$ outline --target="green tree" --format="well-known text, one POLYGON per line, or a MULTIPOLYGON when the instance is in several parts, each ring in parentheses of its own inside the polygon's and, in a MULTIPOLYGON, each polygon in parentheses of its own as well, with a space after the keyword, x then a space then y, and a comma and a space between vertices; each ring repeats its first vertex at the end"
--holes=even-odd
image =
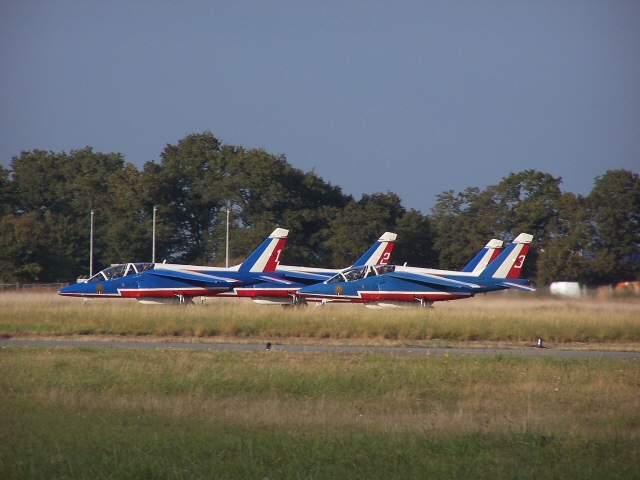
POLYGON ((515 174, 511 174, 501 181, 495 190, 500 200, 500 204, 504 209, 504 213, 508 215, 503 235, 514 236, 521 232, 531 233, 539 243, 547 239, 549 232, 549 226, 553 224, 558 211, 558 204, 561 194, 560 185, 562 180, 545 173, 533 170, 528 170, 515 174))
POLYGON ((166 146, 160 165, 146 164, 140 180, 143 192, 143 202, 157 204, 163 227, 159 237, 172 237, 162 246, 172 259, 185 262, 224 264, 227 208, 230 210, 230 258, 243 259, 252 251, 279 225, 292 231, 283 260, 289 263, 319 264, 323 261, 321 231, 335 214, 335 209, 344 207, 347 199, 338 188, 324 182, 314 172, 306 173, 292 167, 283 156, 274 156, 261 149, 249 149, 222 144, 210 132, 188 135, 175 146, 166 146))
POLYGON ((173 206, 168 201, 168 195, 164 194, 165 188, 161 181, 162 166, 153 162, 147 162, 138 176, 137 189, 141 201, 142 216, 147 215, 150 241, 152 243, 153 227, 153 211, 156 207, 156 262, 168 261, 176 257, 173 252, 180 249, 176 247, 176 241, 182 241, 177 233, 178 229, 170 214, 173 210, 173 206))
POLYGON ((64 211, 64 200, 58 196, 58 190, 65 181, 65 176, 61 165, 64 161, 66 155, 40 150, 29 152, 23 151, 19 156, 13 157, 11 166, 13 194, 18 208, 17 213, 36 212, 42 212, 53 208, 58 211, 64 211))
POLYGON ((326 182, 316 175, 314 171, 303 173, 298 170, 296 174, 290 176, 287 183, 289 208, 285 211, 282 220, 282 224, 291 230, 284 256, 286 263, 313 266, 329 266, 329 256, 323 248, 323 239, 327 236, 330 223, 346 205, 351 197, 342 194, 341 189, 326 182))
POLYGON ((49 236, 38 212, 32 212, 21 215, 7 214, 0 221, 0 236, 3 246, 0 250, 0 282, 33 282, 50 280, 45 269, 50 263, 50 258, 53 253, 49 246, 49 236))
POLYGON ((549 174, 533 170, 528 170, 515 174, 510 174, 497 185, 497 191, 505 220, 503 238, 511 239, 522 231, 534 235, 534 242, 522 272, 523 276, 537 282, 537 261, 539 252, 547 247, 548 242, 553 238, 558 222, 558 211, 561 194, 560 186, 562 178, 555 178, 549 174))
POLYGON ((436 196, 437 200, 430 217, 431 224, 435 234, 434 247, 438 255, 437 263, 440 268, 451 269, 461 269, 483 245, 491 238, 500 238, 492 228, 499 217, 498 208, 494 201, 492 190, 481 193, 477 187, 470 187, 457 194, 452 190, 444 192, 436 196))
MULTIPOLYGON (((41 151, 23 152, 12 160, 12 190, 16 205, 15 211, 17 216, 29 215, 29 222, 38 222, 47 233, 46 245, 42 246, 43 250, 51 254, 39 256, 39 277, 54 280, 69 280, 84 272, 88 272, 89 258, 90 211, 102 212, 110 210, 112 199, 107 187, 111 178, 123 170, 124 162, 122 155, 96 153, 89 147, 66 154, 41 151)), ((109 227, 108 223, 97 221, 95 232, 96 258, 100 259, 96 267, 102 266, 116 259, 105 254, 106 246, 104 239, 109 227)), ((17 263, 29 261, 25 259, 16 259, 17 263)))
MULTIPOLYGON (((91 210, 94 212, 94 250, 94 273, 112 263, 119 263, 130 259, 118 256, 112 249, 115 245, 110 237, 110 232, 120 228, 118 224, 124 220, 109 213, 113 212, 113 206, 120 198, 123 192, 110 190, 110 186, 121 174, 125 166, 124 156, 119 153, 108 153, 94 152, 90 146, 80 150, 73 150, 65 156, 60 166, 64 181, 57 186, 57 194, 61 202, 62 210, 55 209, 52 213, 65 218, 68 222, 68 228, 63 237, 55 239, 60 246, 72 242, 76 248, 72 254, 82 273, 89 273, 90 233, 91 210)), ((136 225, 131 225, 127 228, 133 229, 136 225)))
POLYGON ((261 149, 246 150, 235 146, 232 152, 223 151, 226 167, 222 189, 231 208, 233 221, 232 236, 232 252, 236 255, 250 253, 277 225, 290 230, 290 236, 282 259, 288 263, 303 263, 309 265, 322 263, 320 232, 326 225, 336 208, 342 208, 348 201, 339 188, 326 183, 313 172, 306 173, 291 166, 282 155, 274 156, 261 149))
POLYGON ((557 179, 548 174, 532 170, 527 170, 519 173, 513 173, 504 178, 499 184, 487 187, 483 192, 475 188, 469 188, 456 196, 451 190, 440 195, 431 216, 437 235, 436 245, 442 267, 460 269, 491 237, 509 241, 522 232, 534 234, 534 244, 524 268, 523 275, 535 280, 536 270, 537 249, 544 248, 551 235, 550 227, 557 223, 558 205, 561 197, 560 184, 562 179, 557 179))
POLYGON ((98 230, 102 236, 100 243, 101 247, 98 258, 101 263, 122 263, 136 261, 150 261, 152 254, 152 240, 151 227, 153 208, 145 205, 141 192, 140 181, 140 174, 132 164, 126 164, 124 168, 108 176, 105 180, 106 192, 110 200, 108 207, 98 210, 100 226, 98 230))
POLYGON ((591 280, 595 283, 610 283, 625 280, 633 280, 640 277, 640 177, 635 173, 625 170, 609 170, 601 177, 596 178, 594 187, 587 199, 592 219, 596 227, 591 248, 595 257, 591 264, 591 280))
POLYGON ((572 281, 585 282, 589 280, 588 271, 589 267, 588 256, 589 240, 592 236, 592 224, 589 220, 585 198, 569 193, 563 193, 556 203, 558 212, 547 227, 549 234, 544 246, 538 249, 539 255, 537 266, 537 283, 542 284, 549 284, 555 281, 572 281))
POLYGON ((15 202, 12 193, 12 186, 10 178, 10 171, 1 165, 0 166, 0 218, 6 214, 13 212, 15 209, 15 202))
POLYGON ((398 235, 397 243, 392 254, 392 263, 397 264, 402 264, 406 262, 408 265, 425 267, 430 268, 437 268, 438 264, 438 258, 434 247, 435 237, 429 218, 414 209, 411 209, 398 218, 394 230, 398 235))
POLYGON ((353 264, 380 235, 386 231, 394 231, 397 219, 406 212, 398 196, 390 191, 385 194, 379 193, 371 195, 363 195, 359 201, 351 200, 336 216, 330 223, 325 233, 326 238, 322 245, 323 249, 330 253, 329 262, 331 267, 341 268, 353 264))
MULTIPOLYGON (((293 230, 292 226, 285 224, 285 215, 289 209, 294 208, 297 199, 295 189, 291 187, 295 180, 301 181, 303 176, 302 172, 290 166, 283 156, 274 156, 261 149, 246 150, 240 147, 235 147, 232 155, 226 153, 225 158, 226 169, 223 176, 223 190, 226 194, 225 200, 231 209, 233 223, 231 249, 232 255, 244 257, 259 245, 267 235, 279 226, 293 230)), ((286 259, 291 257, 287 254, 292 242, 288 240, 288 245, 285 251, 286 259)))
POLYGON ((150 177, 157 181, 158 189, 154 192, 163 224, 172 226, 163 232, 172 236, 164 241, 169 245, 168 259, 185 263, 197 263, 206 264, 215 257, 216 243, 213 233, 219 217, 219 212, 225 205, 218 189, 219 176, 225 171, 224 166, 220 164, 221 142, 209 132, 199 134, 192 134, 179 141, 177 145, 167 145, 161 155, 161 162, 159 168, 154 168, 149 165, 145 166, 145 185, 149 185, 150 177))

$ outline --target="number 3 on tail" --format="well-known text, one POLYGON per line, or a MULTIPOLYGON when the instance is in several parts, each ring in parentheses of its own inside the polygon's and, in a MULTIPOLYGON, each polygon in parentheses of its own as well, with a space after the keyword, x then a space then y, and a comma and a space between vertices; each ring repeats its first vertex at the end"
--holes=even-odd
POLYGON ((521 269, 523 265, 526 255, 520 255, 519 257, 518 255, 516 262, 513 267, 513 268, 517 269, 521 269))

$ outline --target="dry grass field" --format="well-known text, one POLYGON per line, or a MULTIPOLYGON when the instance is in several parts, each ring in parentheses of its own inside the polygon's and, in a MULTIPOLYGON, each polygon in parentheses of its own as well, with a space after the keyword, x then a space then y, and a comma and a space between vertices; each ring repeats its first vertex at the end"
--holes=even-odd
POLYGON ((450 345, 462 342, 466 344, 516 345, 529 344, 541 337, 547 343, 570 348, 617 348, 637 350, 640 343, 640 299, 563 299, 531 295, 489 294, 466 300, 436 303, 434 308, 372 310, 360 305, 328 305, 323 308, 288 308, 257 305, 246 299, 210 298, 187 307, 138 304, 135 300, 107 299, 84 300, 58 297, 54 292, 30 293, 5 293, 0 293, 0 336, 98 336, 179 338, 191 341, 248 341, 281 340, 297 343, 329 342, 367 344, 427 344, 450 345))

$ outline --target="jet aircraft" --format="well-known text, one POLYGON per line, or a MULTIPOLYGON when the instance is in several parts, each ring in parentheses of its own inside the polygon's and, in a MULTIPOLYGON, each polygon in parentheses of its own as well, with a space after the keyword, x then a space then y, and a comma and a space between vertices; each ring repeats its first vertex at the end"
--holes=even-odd
POLYGON ((237 296, 250 298, 257 303, 267 305, 284 305, 282 306, 305 304, 304 300, 297 296, 297 292, 300 288, 322 282, 345 270, 352 268, 387 264, 394 247, 397 234, 390 232, 385 232, 352 266, 344 269, 324 269, 281 265, 276 268, 276 275, 264 281, 245 286, 241 286, 234 289, 237 296))
POLYGON ((139 263, 114 265, 96 274, 87 281, 62 288, 58 293, 63 296, 115 298, 135 298, 144 303, 185 303, 197 296, 213 296, 232 292, 234 287, 267 281, 265 274, 274 273, 279 264, 289 231, 282 228, 276 228, 268 238, 240 265, 228 268, 187 265, 152 263, 139 263))
MULTIPOLYGON (((219 296, 236 296, 249 297, 258 303, 287 305, 295 303, 295 293, 299 288, 327 280, 341 270, 278 265, 280 260, 289 231, 279 228, 274 231, 266 241, 241 265, 229 268, 171 264, 135 263, 114 265, 98 273, 87 281, 62 288, 58 293, 63 296, 113 298, 135 298, 142 303, 189 303, 194 297, 219 296), (252 290, 253 285, 260 286, 252 290)), ((386 231, 353 266, 372 265, 388 261, 397 235, 386 231)))
POLYGON ((434 302, 460 299, 473 297, 476 293, 480 293, 511 288, 516 288, 530 291, 535 290, 527 285, 528 281, 518 279, 533 237, 523 232, 489 264, 482 266, 488 256, 493 258, 494 252, 489 253, 491 242, 461 272, 389 265, 358 267, 347 270, 322 283, 302 288, 297 294, 308 301, 335 302, 362 303, 377 307, 420 306, 431 306, 434 302))

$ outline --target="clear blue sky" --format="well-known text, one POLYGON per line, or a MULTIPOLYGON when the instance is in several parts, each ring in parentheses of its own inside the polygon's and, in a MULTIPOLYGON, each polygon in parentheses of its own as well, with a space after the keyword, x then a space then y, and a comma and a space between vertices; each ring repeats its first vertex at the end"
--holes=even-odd
POLYGON ((90 146, 100 152, 119 152, 140 168, 149 160, 159 162, 162 149, 190 134, 209 130, 223 142, 285 155, 292 166, 316 173, 358 199, 364 193, 395 191, 406 206, 428 214, 438 192, 493 185, 510 173, 533 168, 563 178, 563 190, 588 195, 595 177, 617 167, 640 172, 640 5, 639 1, 348 1, 22 1, 0 0, 0 163, 6 166, 23 150, 41 149, 59 152, 90 146))

